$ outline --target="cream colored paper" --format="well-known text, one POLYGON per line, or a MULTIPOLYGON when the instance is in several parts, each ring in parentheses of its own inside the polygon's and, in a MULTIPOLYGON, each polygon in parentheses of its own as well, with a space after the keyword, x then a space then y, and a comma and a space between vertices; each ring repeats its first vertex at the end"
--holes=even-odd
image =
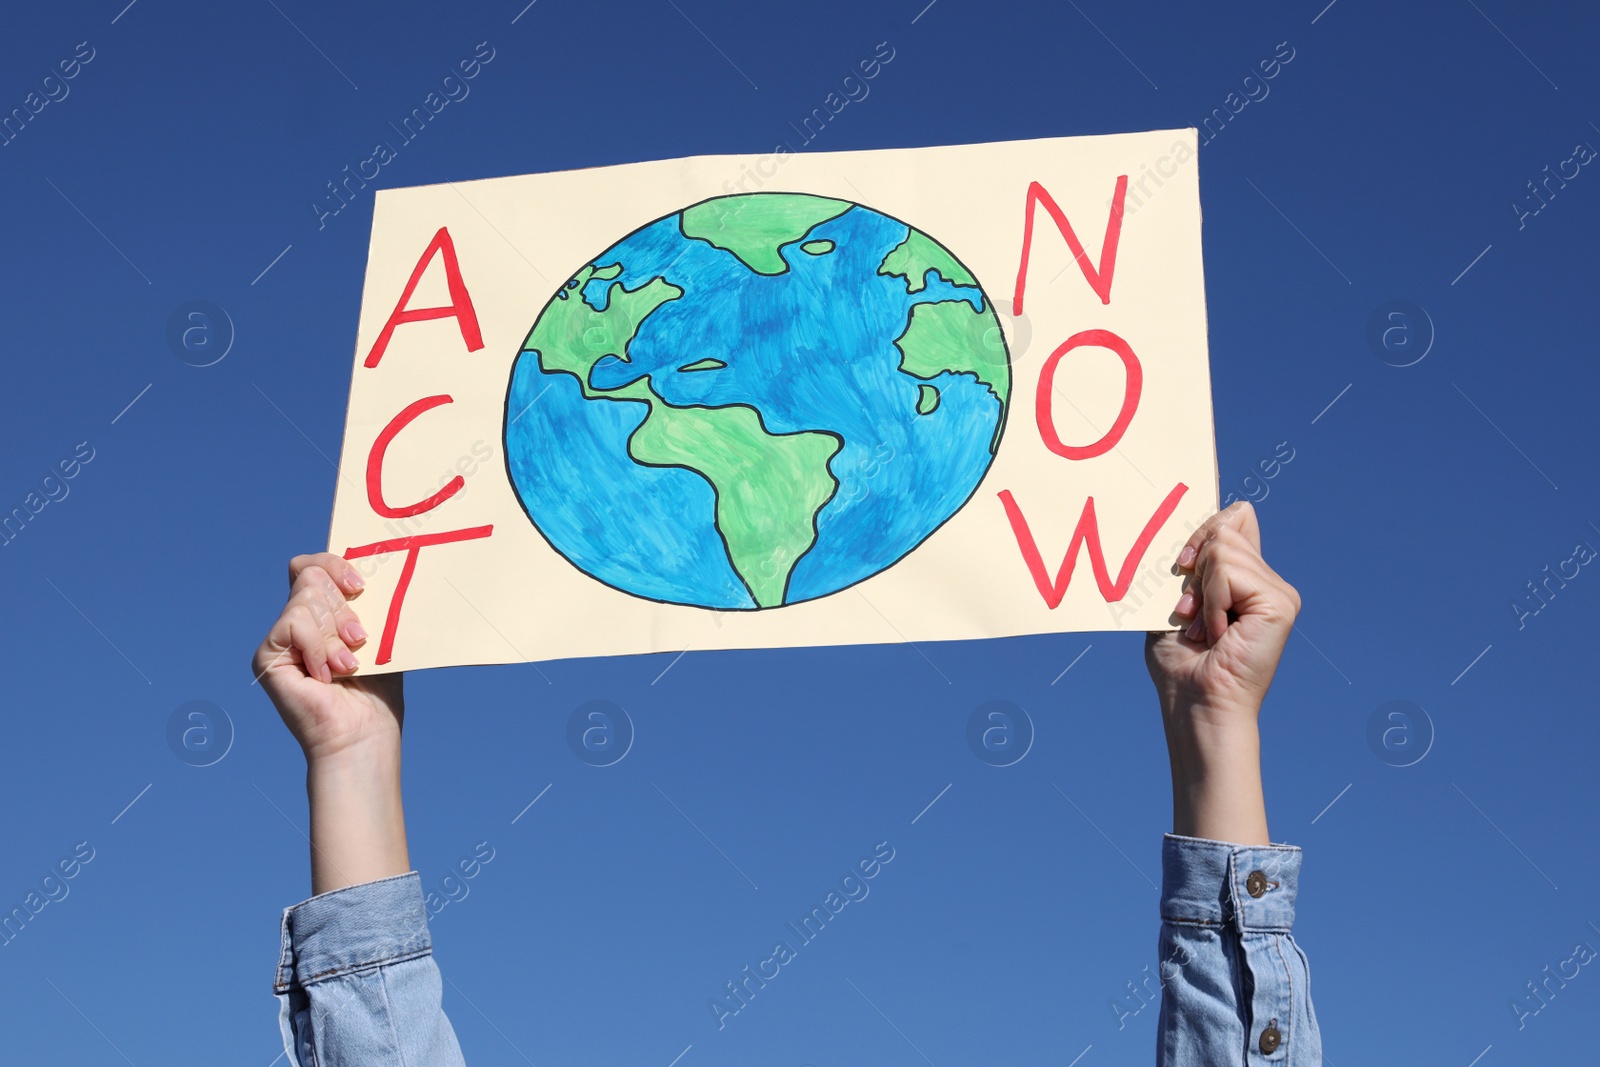
MULTIPOLYGON (((334 553, 405 537, 492 526, 488 537, 420 548, 397 617, 389 618, 409 553, 380 551, 357 559, 369 587, 357 603, 372 639, 360 655, 366 672, 647 652, 971 639, 1066 631, 1169 629, 1180 586, 1170 567, 1189 532, 1218 506, 1194 130, 909 149, 768 156, 711 156, 379 191, 376 204, 330 541, 334 553), (1003 324, 1013 374, 1005 430, 992 465, 966 505, 898 563, 831 596, 762 610, 722 611, 653 602, 601 584, 559 555, 532 525, 508 477, 502 439, 511 369, 540 310, 573 274, 633 229, 709 198, 757 191, 804 193, 850 201, 911 224, 950 250, 974 275, 1003 324), (1137 410, 1116 447, 1092 459, 1065 459, 1046 448, 1035 419, 1041 367, 1059 344, 1084 330, 1112 330, 1136 352, 1144 377, 1137 410), (998 492, 1008 490, 1023 514, 1052 580, 1091 495, 1107 569, 1114 580, 1142 528, 1179 483, 1188 487, 1152 539, 1124 595, 1110 604, 1099 589, 1086 545, 1080 547, 1070 586, 1057 608, 1049 608, 1026 564, 998 492), (481 330, 483 348, 469 352, 455 316, 399 324, 376 367, 363 365, 423 254, 441 227, 447 229, 481 330), (1101 302, 1042 204, 1035 211, 1023 316, 1012 316, 1030 182, 1039 182, 1065 216, 1097 269, 1115 185, 1122 174, 1129 183, 1108 305, 1101 302), (368 502, 367 472, 374 441, 397 414, 421 398, 449 395, 395 434, 380 469, 383 495, 392 506, 420 501, 461 475, 464 487, 436 508, 409 518, 384 518, 368 502), (389 661, 376 665, 386 621, 391 631, 389 661)), ((1060 360, 1054 379, 1054 423, 1060 441, 1085 446, 1110 429, 1124 397, 1124 362, 1104 347, 1081 347, 1060 360)), ((443 258, 432 256, 406 308, 450 305, 443 258)))

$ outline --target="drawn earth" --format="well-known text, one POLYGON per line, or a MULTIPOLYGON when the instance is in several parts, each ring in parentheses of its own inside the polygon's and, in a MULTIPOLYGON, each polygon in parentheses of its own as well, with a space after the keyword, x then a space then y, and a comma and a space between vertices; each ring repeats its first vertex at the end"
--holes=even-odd
POLYGON ((993 459, 1005 424, 1011 373, 1001 327, 976 280, 949 251, 917 229, 858 204, 803 194, 757 193, 711 199, 641 227, 592 259, 541 310, 513 366, 506 404, 505 447, 512 486, 540 534, 573 565, 611 587, 655 601, 729 610, 771 608, 833 594, 884 570, 912 551, 970 499, 993 459))

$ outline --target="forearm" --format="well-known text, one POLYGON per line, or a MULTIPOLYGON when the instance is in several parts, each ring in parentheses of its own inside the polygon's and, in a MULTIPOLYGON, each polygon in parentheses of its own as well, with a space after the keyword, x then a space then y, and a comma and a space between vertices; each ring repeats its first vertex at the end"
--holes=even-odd
POLYGON ((399 731, 393 739, 352 747, 330 757, 308 759, 307 790, 310 810, 312 895, 400 875, 410 870, 401 799, 399 731))
POLYGON ((1264 845, 1270 843, 1260 768, 1260 738, 1254 715, 1218 715, 1208 709, 1190 704, 1178 704, 1163 708, 1172 780, 1174 834, 1244 845, 1264 845))
POLYGON ((1291 936, 1301 859, 1299 848, 1270 844, 1262 787, 1259 732, 1255 707, 1232 707, 1227 714, 1191 703, 1162 702, 1172 772, 1174 833, 1163 845, 1161 963, 1162 1007, 1158 1028, 1158 1065, 1237 1062, 1242 1047, 1250 1063, 1280 1060, 1292 1067, 1313 1067, 1320 1062, 1320 1037, 1309 995, 1309 971, 1305 956, 1291 936))
POLYGON ((284 912, 277 992, 281 1001, 281 1029, 291 1063, 338 1067, 393 1061, 436 1067, 460 1067, 462 1060, 453 1030, 442 1009, 442 981, 432 956, 425 903, 417 874, 410 873, 401 800, 399 730, 393 735, 350 747, 330 756, 308 756, 307 787, 311 816, 312 898, 284 912))

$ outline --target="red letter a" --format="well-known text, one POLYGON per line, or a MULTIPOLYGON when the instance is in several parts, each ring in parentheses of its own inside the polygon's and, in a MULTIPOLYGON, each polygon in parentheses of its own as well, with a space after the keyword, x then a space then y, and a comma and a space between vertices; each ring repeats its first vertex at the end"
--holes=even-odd
POLYGON ((1013 304, 1013 317, 1022 315, 1027 268, 1031 249, 1036 205, 1041 202, 1054 221, 1088 282, 1103 304, 1109 304, 1117 250, 1123 218, 1127 175, 1118 176, 1103 242, 1098 270, 1090 263, 1084 248, 1066 217, 1048 192, 1038 181, 1031 182, 1028 189, 1025 212, 1025 228, 1013 304))
POLYGON ((1102 597, 1109 603, 1121 600, 1132 583, 1135 571, 1156 534, 1174 510, 1188 487, 1180 482, 1166 497, 1142 531, 1125 559, 1114 583, 1110 577, 1100 541, 1093 496, 1088 498, 1057 575, 1052 582, 1026 520, 1008 489, 999 494, 1025 562, 1041 595, 1050 609, 1058 607, 1069 587, 1080 544, 1086 543, 1091 565, 1102 597))
POLYGON ((478 322, 470 296, 462 280, 453 243, 447 229, 441 226, 417 263, 396 306, 364 362, 365 368, 377 367, 398 324, 455 316, 468 351, 476 351, 484 347, 478 322), (407 305, 424 272, 436 253, 442 253, 451 304, 443 307, 407 309, 407 305))

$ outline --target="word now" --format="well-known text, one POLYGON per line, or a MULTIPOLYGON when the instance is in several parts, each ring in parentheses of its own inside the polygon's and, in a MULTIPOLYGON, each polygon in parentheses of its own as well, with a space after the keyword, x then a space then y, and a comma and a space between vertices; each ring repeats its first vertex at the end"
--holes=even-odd
MULTIPOLYGON (((1111 330, 1091 329, 1072 335, 1051 353, 1041 368, 1035 399, 1035 421, 1041 441, 1054 454, 1073 462, 1097 457, 1113 449, 1127 431, 1137 411, 1143 384, 1142 365, 1130 344, 1111 330), (1119 357, 1125 371, 1123 404, 1109 429, 1098 439, 1082 446, 1062 442, 1054 426, 1053 403, 1055 374, 1062 359, 1079 348, 1105 348, 1119 357)), ((1062 562, 1052 577, 1021 508, 1009 490, 1001 490, 998 495, 1029 573, 1048 608, 1055 609, 1061 604, 1070 584, 1080 547, 1086 548, 1097 586, 1106 602, 1120 601, 1126 594, 1152 540, 1176 508, 1189 487, 1179 482, 1159 503, 1126 556, 1115 578, 1110 575, 1100 537, 1093 496, 1087 498, 1062 562)), ((1093 291, 1104 305, 1110 305, 1117 251, 1123 222, 1128 176, 1123 174, 1116 180, 1098 265, 1093 264, 1067 218, 1046 189, 1037 181, 1030 183, 1027 194, 1023 240, 1013 299, 1013 317, 1022 316, 1028 267, 1033 241, 1036 206, 1043 205, 1093 291)))

